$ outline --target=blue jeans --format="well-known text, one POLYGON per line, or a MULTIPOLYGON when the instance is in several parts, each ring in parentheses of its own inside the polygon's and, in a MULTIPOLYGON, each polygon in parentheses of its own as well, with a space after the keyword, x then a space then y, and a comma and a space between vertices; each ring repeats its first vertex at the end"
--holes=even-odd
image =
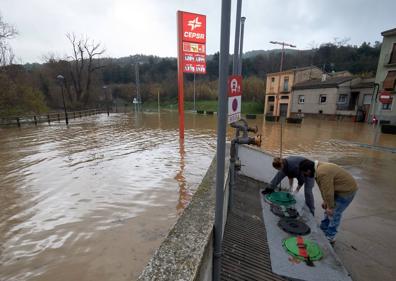
POLYGON ((354 192, 346 196, 341 196, 335 195, 335 205, 334 212, 332 217, 329 217, 325 212, 324 217, 324 218, 321 222, 320 227, 328 239, 334 239, 337 233, 338 228, 340 224, 342 216, 342 214, 352 201, 356 193, 357 192, 354 192))

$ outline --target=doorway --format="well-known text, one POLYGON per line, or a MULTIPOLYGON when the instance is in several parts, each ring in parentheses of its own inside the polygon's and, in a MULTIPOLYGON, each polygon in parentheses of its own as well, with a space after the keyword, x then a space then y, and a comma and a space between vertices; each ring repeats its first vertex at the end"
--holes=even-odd
POLYGON ((287 116, 288 108, 288 104, 280 104, 280 116, 285 117, 287 116))

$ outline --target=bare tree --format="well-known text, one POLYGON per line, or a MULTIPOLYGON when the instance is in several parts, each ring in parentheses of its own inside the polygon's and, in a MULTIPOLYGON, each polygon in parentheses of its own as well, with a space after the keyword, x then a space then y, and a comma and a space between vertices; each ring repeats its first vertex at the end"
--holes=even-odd
POLYGON ((335 37, 333 39, 333 44, 338 47, 344 46, 347 45, 347 44, 350 40, 350 38, 348 37, 341 38, 335 37))
POLYGON ((92 75, 95 71, 103 66, 96 65, 95 59, 104 53, 105 49, 101 48, 101 43, 95 43, 95 41, 83 36, 77 37, 74 33, 66 35, 72 46, 73 51, 72 55, 67 58, 71 60, 70 69, 70 75, 72 79, 72 83, 76 94, 76 98, 77 102, 82 102, 86 105, 90 99, 90 91, 91 87, 92 75))
POLYGON ((17 35, 17 31, 15 27, 9 24, 4 21, 1 15, 0 16, 0 66, 6 66, 4 65, 12 64, 15 58, 15 56, 11 48, 8 43, 8 40, 11 39, 17 35))

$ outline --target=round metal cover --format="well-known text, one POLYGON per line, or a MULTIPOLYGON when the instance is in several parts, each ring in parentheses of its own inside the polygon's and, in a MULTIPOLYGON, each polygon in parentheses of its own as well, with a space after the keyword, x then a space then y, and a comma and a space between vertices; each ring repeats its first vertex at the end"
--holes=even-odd
POLYGON ((310 233, 310 229, 309 226, 302 222, 298 220, 289 218, 283 218, 278 222, 278 226, 284 230, 286 232, 295 235, 306 235, 310 233))
POLYGON ((303 238, 291 237, 284 240, 283 241, 283 246, 286 251, 291 255, 296 258, 300 260, 304 260, 308 259, 304 257, 301 254, 301 245, 298 244, 298 239, 302 239, 304 244, 303 246, 310 261, 315 261, 319 260, 323 257, 323 253, 318 244, 310 240, 303 238))
POLYGON ((275 192, 265 195, 266 200, 271 203, 278 205, 287 206, 285 207, 292 205, 296 203, 296 200, 295 200, 293 195, 287 192, 275 192))
POLYGON ((271 205, 271 209, 270 209, 272 213, 279 217, 296 218, 300 215, 299 214, 297 210, 293 208, 283 207, 285 206, 276 205, 272 204, 274 205, 271 205))

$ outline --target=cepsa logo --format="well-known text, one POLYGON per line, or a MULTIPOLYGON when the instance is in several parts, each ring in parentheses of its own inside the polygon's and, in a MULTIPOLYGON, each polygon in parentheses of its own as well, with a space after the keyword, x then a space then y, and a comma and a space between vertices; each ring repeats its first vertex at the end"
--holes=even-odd
POLYGON ((197 43, 205 43, 206 41, 206 16, 202 15, 184 12, 183 13, 183 41, 185 41, 197 43))

